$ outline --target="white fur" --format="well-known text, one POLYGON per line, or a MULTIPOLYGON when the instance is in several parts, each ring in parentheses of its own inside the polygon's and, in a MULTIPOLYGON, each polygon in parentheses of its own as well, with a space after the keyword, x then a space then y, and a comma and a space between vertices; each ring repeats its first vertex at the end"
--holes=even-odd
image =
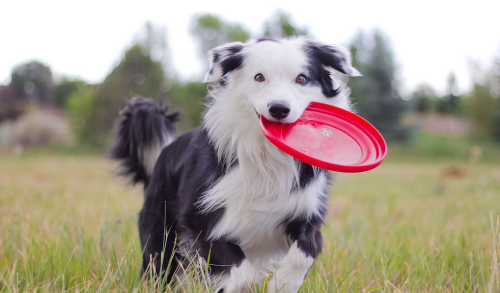
POLYGON ((268 293, 283 292, 292 293, 297 292, 300 287, 301 286, 306 275, 315 260, 308 256, 298 248, 297 241, 291 247, 287 255, 283 258, 273 276, 268 283, 268 293))
MULTIPOLYGON (((273 279, 277 285, 284 286, 291 292, 296 292, 313 260, 306 257, 295 244, 290 248, 290 242, 283 230, 282 221, 298 218, 308 219, 314 215, 319 215, 324 201, 324 190, 328 181, 324 173, 317 173, 315 179, 304 189, 294 188, 294 181, 298 183, 298 165, 292 157, 279 150, 264 137, 256 112, 270 120, 276 120, 269 115, 268 104, 274 101, 287 101, 290 105, 291 111, 289 116, 282 122, 289 123, 296 121, 311 102, 320 102, 330 104, 349 110, 350 106, 346 84, 346 78, 339 73, 332 71, 332 83, 342 91, 335 97, 329 99, 323 95, 320 86, 303 86, 295 83, 296 76, 307 71, 308 58, 301 48, 305 39, 294 39, 277 42, 246 43, 242 52, 245 56, 243 67, 226 76, 226 85, 214 88, 209 94, 212 100, 204 117, 204 125, 221 161, 237 162, 237 166, 232 169, 204 195, 198 204, 206 213, 221 207, 225 207, 225 214, 208 236, 213 240, 224 238, 233 240, 240 246, 249 262, 239 268, 233 268, 230 275, 223 282, 224 288, 239 288, 242 279, 253 280, 246 272, 267 271, 279 263, 279 267, 273 279), (267 81, 259 83, 254 80, 254 76, 259 73, 263 74, 267 81), (290 277, 283 276, 290 272, 290 277)), ((213 67, 216 72, 208 73, 204 81, 216 81, 219 68, 213 67)), ((224 57, 228 54, 225 46, 221 49, 224 57)))
POLYGON ((245 259, 239 266, 232 267, 229 272, 229 274, 222 277, 223 279, 218 282, 218 288, 224 288, 224 293, 235 293, 252 292, 251 289, 254 284, 258 284, 263 278, 266 274, 264 271, 258 270, 255 268, 249 260, 245 259))
MULTIPOLYGON (((246 46, 241 53, 245 55, 244 66, 230 77, 230 81, 246 99, 245 99, 260 115, 264 115, 269 120, 276 121, 269 113, 268 106, 273 101, 287 101, 290 106, 290 115, 280 122, 287 123, 294 123, 311 102, 320 102, 334 105, 349 110, 348 96, 342 92, 334 98, 328 98, 323 95, 321 87, 313 86, 305 86, 295 83, 296 78, 299 74, 306 73, 308 64, 308 57, 302 49, 305 39, 299 38, 279 43, 275 42, 263 42, 246 46), (265 82, 257 82, 253 79, 257 73, 264 74, 265 82)), ((345 88, 345 84, 335 75, 334 86, 345 88)))
POLYGON ((157 160, 163 148, 170 144, 174 140, 173 136, 166 134, 166 138, 163 139, 149 146, 145 147, 140 151, 141 161, 147 173, 147 174, 151 175, 157 160))
MULTIPOLYGON (((222 218, 209 235, 211 239, 218 239, 224 237, 236 241, 246 255, 251 261, 260 263, 260 267, 268 265, 268 261, 275 256, 279 258, 285 254, 288 247, 288 242, 283 233, 283 228, 280 224, 287 219, 303 218, 308 219, 314 215, 319 216, 319 209, 325 199, 321 198, 327 182, 326 176, 322 173, 309 185, 304 189, 281 195, 258 194, 253 196, 246 192, 250 191, 256 191, 257 188, 248 188, 245 192, 244 187, 247 183, 241 180, 245 178, 241 173, 241 168, 235 168, 217 184, 215 188, 211 190, 214 194, 205 198, 203 202, 204 206, 216 206, 218 200, 223 200, 223 205, 226 209, 222 218)), ((264 178, 256 178, 255 187, 268 184, 264 178)))

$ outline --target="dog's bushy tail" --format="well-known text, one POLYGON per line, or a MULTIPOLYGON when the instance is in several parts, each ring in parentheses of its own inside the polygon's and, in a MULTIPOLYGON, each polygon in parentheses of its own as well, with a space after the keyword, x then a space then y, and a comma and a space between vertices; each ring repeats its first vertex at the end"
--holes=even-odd
POLYGON ((179 112, 174 112, 167 115, 168 105, 163 106, 156 103, 153 99, 136 96, 130 100, 126 106, 120 113, 122 117, 115 123, 115 139, 114 144, 110 151, 110 158, 119 161, 121 165, 120 175, 130 177, 133 184, 143 183, 146 188, 155 164, 163 148, 169 144, 174 140, 175 124, 179 119, 179 112))

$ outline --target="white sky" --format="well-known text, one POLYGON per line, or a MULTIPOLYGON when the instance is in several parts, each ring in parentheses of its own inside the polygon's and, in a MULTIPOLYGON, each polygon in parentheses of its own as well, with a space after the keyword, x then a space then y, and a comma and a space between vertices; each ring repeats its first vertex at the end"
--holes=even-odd
POLYGON ((217 0, 191 1, 176 0, 162 1, 147 0, 139 1, 110 1, 102 0, 72 1, 42 0, 28 1, 18 0, 14 1, 2 0, 0 7, 0 83, 5 84, 9 82, 11 69, 21 63, 35 59, 48 64, 55 75, 65 75, 82 78, 90 82, 101 82, 118 62, 124 51, 130 45, 147 20, 167 27, 168 42, 175 70, 184 79, 201 79, 201 64, 196 46, 189 32, 189 23, 194 13, 214 13, 231 22, 239 22, 256 37, 261 35, 263 23, 279 8, 291 13, 294 22, 300 26, 306 26, 316 39, 325 43, 347 45, 359 28, 368 29, 379 27, 390 37, 404 92, 409 93, 421 82, 429 83, 440 92, 444 92, 447 78, 450 72, 456 73, 460 91, 468 91, 471 85, 471 78, 467 60, 474 60, 486 67, 491 64, 495 53, 500 51, 500 24, 499 19, 500 1, 495 0, 457 1, 388 1, 384 0, 350 1, 319 1, 273 0, 221 1, 217 0))

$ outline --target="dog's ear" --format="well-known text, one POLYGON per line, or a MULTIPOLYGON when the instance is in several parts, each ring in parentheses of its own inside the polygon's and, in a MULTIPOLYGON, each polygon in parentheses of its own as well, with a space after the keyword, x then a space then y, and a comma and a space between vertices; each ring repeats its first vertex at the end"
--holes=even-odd
POLYGON ((220 79, 224 76, 232 71, 241 67, 243 63, 244 57, 241 53, 245 45, 240 42, 233 42, 217 47, 213 49, 208 52, 209 70, 206 74, 203 83, 212 82, 216 81, 220 79))
POLYGON ((334 46, 321 44, 316 42, 306 42, 306 51, 309 56, 316 62, 320 63, 325 67, 333 69, 347 75, 354 77, 363 75, 351 65, 351 55, 349 51, 343 48, 334 46))

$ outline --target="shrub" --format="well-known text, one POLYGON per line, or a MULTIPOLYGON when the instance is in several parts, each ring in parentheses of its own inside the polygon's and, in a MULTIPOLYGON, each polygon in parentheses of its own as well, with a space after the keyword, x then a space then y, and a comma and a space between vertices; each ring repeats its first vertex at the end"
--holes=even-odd
POLYGON ((65 145, 70 143, 70 133, 67 121, 64 117, 50 111, 35 110, 12 122, 7 122, 0 125, 0 144, 7 146, 13 146, 20 145, 29 147, 38 146, 44 146, 65 145))

